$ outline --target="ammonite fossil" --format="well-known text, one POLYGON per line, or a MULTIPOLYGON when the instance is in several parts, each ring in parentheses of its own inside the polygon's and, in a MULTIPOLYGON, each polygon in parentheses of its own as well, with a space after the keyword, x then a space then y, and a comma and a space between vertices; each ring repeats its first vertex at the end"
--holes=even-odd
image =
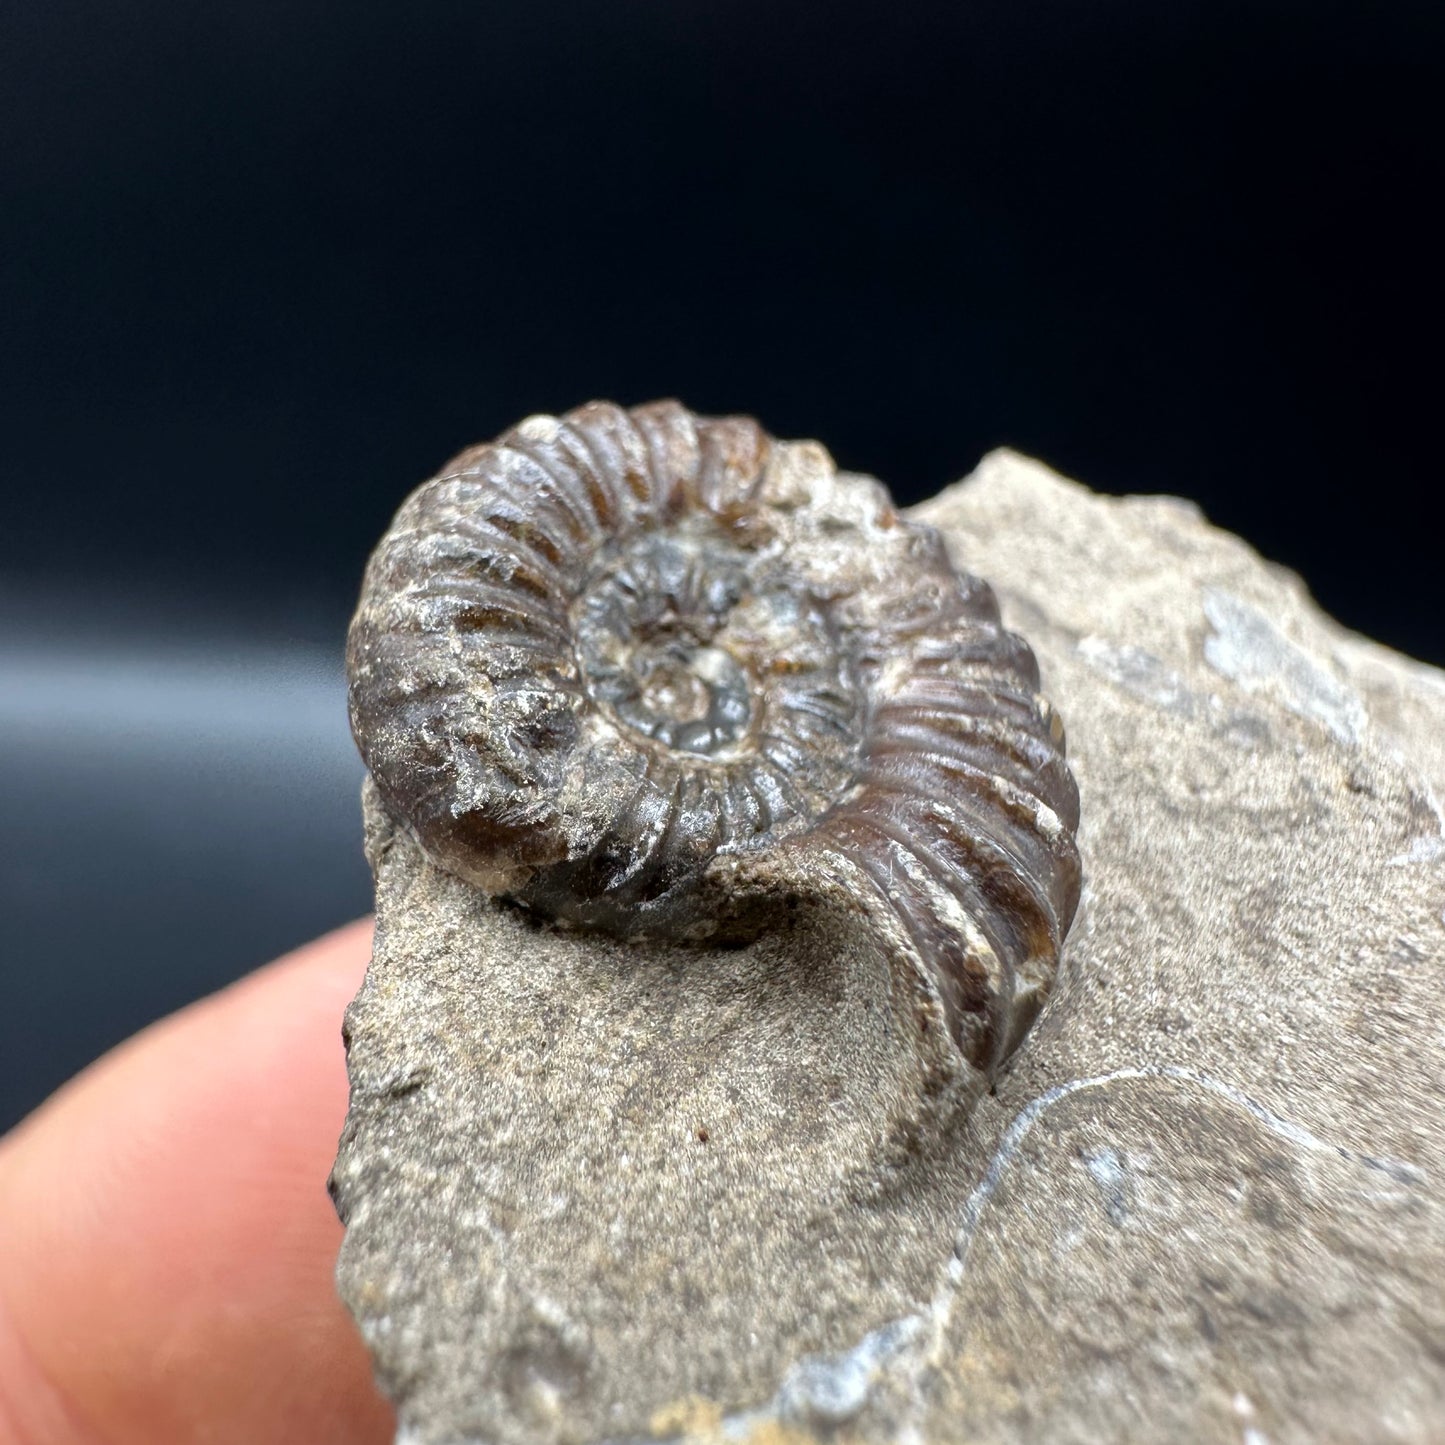
POLYGON ((495 441, 463 452, 407 500, 371 559, 349 642, 351 725, 377 788, 437 865, 553 920, 629 938, 699 939, 710 926, 700 882, 728 860, 782 848, 822 862, 842 858, 888 917, 964 1058, 990 1074, 1045 996, 1079 895, 1078 793, 1065 763, 1062 725, 1038 692, 1038 666, 1026 642, 1003 628, 988 584, 954 569, 936 532, 902 518, 876 480, 840 473, 817 443, 775 441, 749 418, 699 418, 673 401, 627 409, 595 402, 560 417, 533 416, 495 441))

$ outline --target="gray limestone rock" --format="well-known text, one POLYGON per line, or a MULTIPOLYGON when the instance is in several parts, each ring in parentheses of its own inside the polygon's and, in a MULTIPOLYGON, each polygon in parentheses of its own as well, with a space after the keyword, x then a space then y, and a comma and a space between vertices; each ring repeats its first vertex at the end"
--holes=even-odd
POLYGON ((346 1021, 353 1100, 332 1182, 347 1232, 338 1275, 410 1445, 687 1438, 740 1441, 1434 1441, 1445 1431, 1445 676, 1340 630, 1313 606, 1302 585, 1175 499, 1099 497, 1014 454, 994 453, 971 478, 916 511, 944 533, 957 562, 997 587, 1006 623, 1027 635, 1069 731, 1071 762, 1082 791, 1085 893, 1051 1002, 989 1097, 948 1119, 927 1112, 899 986, 837 881, 822 880, 789 923, 731 951, 630 944, 547 928, 433 867, 368 787, 365 822, 379 910, 374 962, 346 1021))

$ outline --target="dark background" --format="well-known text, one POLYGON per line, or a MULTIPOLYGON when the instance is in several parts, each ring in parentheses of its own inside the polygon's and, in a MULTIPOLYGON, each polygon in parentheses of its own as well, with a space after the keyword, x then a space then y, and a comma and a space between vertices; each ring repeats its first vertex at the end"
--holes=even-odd
POLYGON ((1341 620, 1418 656, 1445 663, 1435 506, 1439 442, 1445 9, 1435 4, 1052 0, 630 0, 374 3, 48 0, 0 6, 0 454, 5 498, 0 599, 0 1126, 133 1027, 368 906, 338 653, 363 558, 404 492, 456 449, 534 411, 676 394, 700 411, 751 410, 779 435, 822 437, 846 466, 875 472, 911 501, 966 472, 988 447, 1009 442, 1106 491, 1177 491, 1304 577, 1341 620))

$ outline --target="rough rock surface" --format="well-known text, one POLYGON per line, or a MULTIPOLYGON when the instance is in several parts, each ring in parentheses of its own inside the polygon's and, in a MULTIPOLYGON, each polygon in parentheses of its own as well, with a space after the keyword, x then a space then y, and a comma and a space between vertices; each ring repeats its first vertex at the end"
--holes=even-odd
POLYGON ((632 947, 546 929, 436 871, 369 793, 366 831, 379 892, 376 957, 347 1019, 353 1096, 332 1185, 348 1229, 338 1274, 411 1445, 688 1438, 769 1441, 1445 1441, 1445 676, 1344 632, 1317 611, 1299 582, 1171 498, 1102 499, 1020 457, 1000 452, 917 514, 945 531, 959 563, 995 583, 1007 623, 1027 635, 1064 719, 1084 800, 1085 898, 1052 1001, 993 1094, 951 1128, 922 1128, 888 972, 845 909, 809 908, 780 936, 728 952, 632 947))

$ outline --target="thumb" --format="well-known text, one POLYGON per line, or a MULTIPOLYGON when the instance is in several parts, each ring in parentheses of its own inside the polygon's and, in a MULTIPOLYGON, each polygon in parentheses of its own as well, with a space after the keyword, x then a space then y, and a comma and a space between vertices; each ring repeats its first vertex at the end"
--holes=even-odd
POLYGON ((362 1445, 391 1439, 390 1410, 374 1390, 364 1346, 335 1295, 332 1274, 341 1233, 324 1187, 346 1106, 346 1083, 339 1032, 342 1009, 361 981, 371 928, 365 920, 338 931, 146 1030, 86 1070, 0 1143, 0 1445, 187 1445, 362 1445))

